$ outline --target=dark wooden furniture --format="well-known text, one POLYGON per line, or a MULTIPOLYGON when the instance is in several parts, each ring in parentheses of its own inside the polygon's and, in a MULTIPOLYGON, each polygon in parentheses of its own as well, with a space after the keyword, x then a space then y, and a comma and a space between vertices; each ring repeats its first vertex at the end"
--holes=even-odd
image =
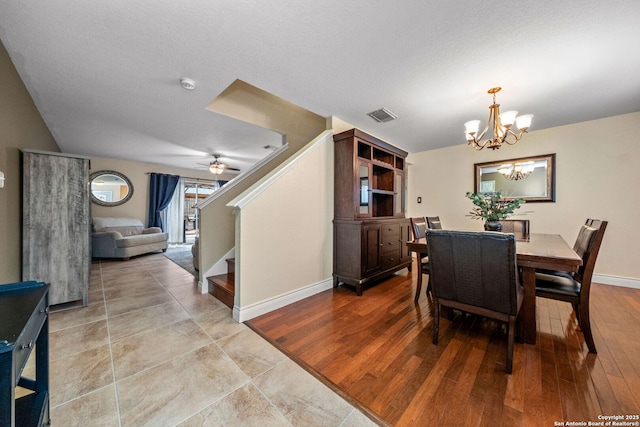
MULTIPOLYGON (((523 324, 523 338, 525 343, 536 344, 536 303, 535 296, 536 269, 558 270, 570 272, 576 272, 582 264, 582 259, 564 240, 560 235, 531 233, 528 241, 516 241, 517 264, 522 270, 521 282, 524 288, 524 299, 521 311, 521 320, 523 324)), ((427 253, 426 240, 407 242, 407 247, 412 251, 419 253, 427 253)))
POLYGON ((519 282, 519 275, 516 264, 515 238, 514 234, 472 232, 445 230, 427 230, 426 235, 430 265, 430 279, 435 307, 433 338, 433 343, 437 345, 438 341, 441 305, 459 310, 498 320, 507 324, 508 343, 507 347, 506 372, 511 374, 512 366, 516 319, 520 310, 524 292, 519 282))
POLYGON ((440 220, 439 216, 434 216, 432 217, 426 217, 427 224, 427 228, 432 229, 442 229, 441 221, 440 220))
POLYGON ((588 219, 581 228, 573 249, 582 259, 582 266, 573 274, 563 271, 554 271, 536 272, 536 296, 563 301, 571 303, 590 353, 597 353, 590 326, 589 297, 592 277, 597 257, 608 222, 599 220, 588 219))
MULTIPOLYGON (((422 286, 423 274, 429 274, 430 271, 429 266, 429 259, 427 255, 423 253, 418 253, 418 268, 419 268, 417 281, 416 292, 413 303, 418 304, 422 286)), ((427 219, 424 217, 412 217, 410 221, 412 228, 414 241, 424 238, 427 226, 427 219)), ((428 281, 427 294, 429 293, 430 289, 428 281)))
POLYGON ((40 426, 49 425, 48 362, 48 286, 40 282, 23 282, 0 286, 0 426, 40 426), (35 358, 36 376, 35 380, 22 377, 21 374, 34 347, 35 347, 35 358), (34 392, 15 400, 15 389, 18 385, 34 392))
POLYGON ((405 164, 406 152, 357 129, 353 129, 334 135, 334 170, 334 288, 341 283, 355 286, 358 295, 362 295, 364 285, 389 275, 400 269, 411 266, 411 253, 406 246, 406 242, 411 240, 411 228, 409 220, 405 218, 405 164))
POLYGON ((91 260, 91 234, 89 172, 89 161, 86 157, 28 150, 23 150, 23 184, 22 281, 44 281, 51 285, 49 300, 51 305, 81 300, 84 306, 88 305, 88 291, 91 260))

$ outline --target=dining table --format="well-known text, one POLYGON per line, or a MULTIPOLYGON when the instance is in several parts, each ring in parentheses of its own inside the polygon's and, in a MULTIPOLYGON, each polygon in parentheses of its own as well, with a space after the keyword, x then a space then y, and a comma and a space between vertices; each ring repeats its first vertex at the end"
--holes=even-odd
MULTIPOLYGON (((535 273, 536 269, 556 270, 570 272, 577 272, 582 263, 582 259, 564 239, 559 234, 551 234, 531 233, 527 236, 516 235, 516 262, 521 271, 521 283, 524 289, 524 296, 520 314, 522 336, 524 343, 535 344, 537 333, 536 312, 535 273)), ((428 255, 427 243, 426 238, 406 242, 408 248, 419 255, 428 255)), ((421 263, 418 263, 419 269, 418 274, 422 274, 421 263)))

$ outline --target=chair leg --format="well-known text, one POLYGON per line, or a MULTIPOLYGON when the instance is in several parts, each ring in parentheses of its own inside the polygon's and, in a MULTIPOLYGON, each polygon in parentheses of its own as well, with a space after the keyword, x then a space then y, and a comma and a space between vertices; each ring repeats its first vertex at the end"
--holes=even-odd
POLYGON ((581 328, 582 328, 581 324, 580 313, 579 305, 576 303, 571 303, 577 320, 581 328))
POLYGON ((432 342, 436 345, 438 344, 439 326, 440 316, 440 304, 439 304, 436 299, 435 304, 435 310, 434 323, 433 338, 432 342))
POLYGON ((590 324, 589 307, 589 303, 585 304, 578 304, 579 312, 580 326, 586 343, 590 353, 597 353, 591 330, 590 324))
POLYGON ((508 330, 508 343, 506 365, 506 372, 510 375, 512 372, 513 356, 515 336, 515 330, 516 316, 509 316, 509 322, 507 326, 508 330))
POLYGON ((430 294, 432 294, 430 279, 430 276, 428 279, 426 293, 427 297, 430 294))
POLYGON ((419 264, 418 267, 418 272, 417 270, 418 276, 416 292, 414 299, 414 304, 418 304, 422 286, 422 276, 423 274, 422 269, 419 258, 418 261, 419 264))

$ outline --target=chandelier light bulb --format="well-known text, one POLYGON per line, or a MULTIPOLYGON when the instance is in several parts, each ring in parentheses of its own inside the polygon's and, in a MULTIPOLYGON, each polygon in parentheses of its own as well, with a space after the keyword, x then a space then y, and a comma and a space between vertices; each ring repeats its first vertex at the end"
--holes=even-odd
POLYGON ((516 118, 516 124, 519 130, 524 131, 526 131, 530 126, 532 121, 533 115, 531 114, 525 114, 527 115, 522 115, 516 118))

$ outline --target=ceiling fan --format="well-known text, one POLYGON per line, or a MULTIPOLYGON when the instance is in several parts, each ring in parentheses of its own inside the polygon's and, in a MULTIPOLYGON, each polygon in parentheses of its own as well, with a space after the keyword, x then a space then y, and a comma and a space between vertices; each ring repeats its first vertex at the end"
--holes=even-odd
POLYGON ((240 172, 240 169, 231 167, 223 163, 218 160, 220 156, 219 154, 212 154, 214 159, 209 165, 203 164, 204 166, 208 166, 209 170, 212 174, 217 175, 221 174, 224 172, 240 172))

